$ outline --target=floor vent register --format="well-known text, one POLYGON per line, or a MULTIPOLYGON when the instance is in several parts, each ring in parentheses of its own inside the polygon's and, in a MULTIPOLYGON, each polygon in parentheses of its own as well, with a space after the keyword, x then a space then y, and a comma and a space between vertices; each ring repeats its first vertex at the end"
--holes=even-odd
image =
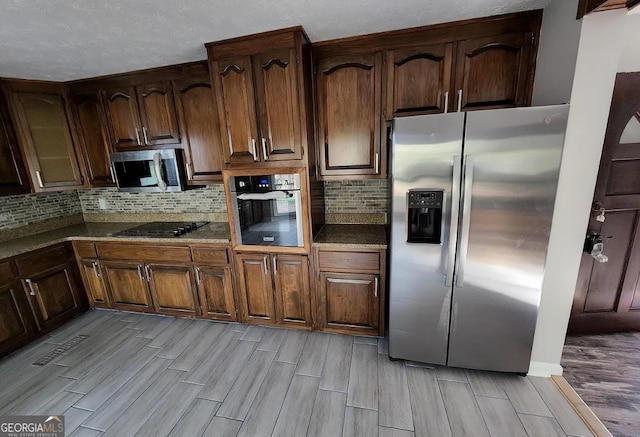
POLYGON ((78 335, 70 340, 58 346, 50 352, 44 356, 33 363, 31 363, 35 366, 43 366, 49 363, 59 356, 61 355, 89 337, 89 335, 78 335))

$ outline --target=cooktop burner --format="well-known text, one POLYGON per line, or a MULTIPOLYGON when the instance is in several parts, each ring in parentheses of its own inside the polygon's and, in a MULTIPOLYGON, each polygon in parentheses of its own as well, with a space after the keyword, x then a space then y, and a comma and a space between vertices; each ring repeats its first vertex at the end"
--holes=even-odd
POLYGON ((154 237, 159 238, 176 237, 192 231, 209 223, 210 222, 152 222, 121 231, 113 235, 116 236, 137 237, 154 237))

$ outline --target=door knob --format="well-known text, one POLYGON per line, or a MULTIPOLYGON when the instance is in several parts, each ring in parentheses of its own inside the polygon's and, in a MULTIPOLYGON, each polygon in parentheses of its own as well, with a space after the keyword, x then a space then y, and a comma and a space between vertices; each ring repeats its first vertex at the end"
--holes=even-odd
POLYGON ((595 232, 589 232, 586 237, 584 247, 584 251, 593 257, 596 261, 600 263, 604 263, 608 262, 608 257, 605 255, 603 253, 604 248, 601 235, 595 232))

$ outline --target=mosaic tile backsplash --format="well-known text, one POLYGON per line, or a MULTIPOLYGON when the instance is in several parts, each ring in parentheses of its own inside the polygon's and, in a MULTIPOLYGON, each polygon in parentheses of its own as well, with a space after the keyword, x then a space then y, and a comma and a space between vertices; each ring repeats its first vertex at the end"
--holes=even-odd
POLYGON ((36 223, 59 218, 82 214, 82 207, 76 191, 52 192, 0 197, 0 229, 9 229, 16 228, 36 223))
POLYGON ((167 212, 174 213, 226 213, 224 189, 222 185, 210 185, 202 188, 192 189, 183 192, 173 193, 154 193, 150 194, 118 192, 116 188, 99 188, 78 190, 83 213, 163 213, 167 212))
POLYGON ((357 214, 386 213, 390 212, 390 200, 389 181, 385 179, 371 179, 369 180, 352 180, 328 181, 324 183, 325 189, 325 212, 329 214, 336 213, 345 214, 357 214))

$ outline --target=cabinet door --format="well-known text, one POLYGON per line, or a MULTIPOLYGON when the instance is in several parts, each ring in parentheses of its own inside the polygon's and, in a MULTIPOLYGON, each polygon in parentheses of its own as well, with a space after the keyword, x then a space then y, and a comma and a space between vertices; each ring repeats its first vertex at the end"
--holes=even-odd
POLYGON ((180 143, 180 138, 171 82, 169 80, 156 83, 141 85, 136 87, 140 111, 143 142, 146 146, 152 146, 164 144, 176 144, 180 143))
POLYGON ((328 176, 379 175, 383 173, 381 169, 380 127, 381 111, 381 79, 382 55, 378 53, 322 59, 318 61, 317 74, 318 136, 319 140, 320 176, 328 176))
POLYGON ((13 282, 0 287, 0 357, 9 353, 32 340, 35 336, 36 328, 35 321, 30 309, 28 300, 21 286, 18 282, 13 282))
POLYGON ((397 116, 439 113, 454 110, 455 96, 450 95, 452 70, 453 44, 439 44, 407 49, 391 50, 386 53, 387 81, 385 119, 390 120, 397 116))
POLYGON ((72 103, 77 129, 78 138, 80 142, 79 146, 82 150, 88 181, 91 186, 115 186, 111 170, 109 156, 111 148, 106 119, 106 115, 98 92, 77 95, 72 98, 72 103))
POLYGON ((458 105, 463 111, 468 110, 520 106, 529 104, 532 85, 531 57, 534 40, 531 32, 520 33, 462 41, 458 45, 456 61, 456 74, 455 89, 458 94, 455 99, 460 99, 458 105))
POLYGON ((82 186, 82 180, 71 136, 64 100, 60 94, 23 93, 14 93, 17 109, 18 119, 24 142, 25 153, 36 191, 48 191, 63 188, 76 188, 82 186))
POLYGON ((196 286, 192 267, 184 265, 146 265, 145 269, 150 288, 153 303, 156 312, 166 314, 195 316, 199 312, 195 309, 199 306, 196 291, 196 286))
POLYGON ((237 274, 239 289, 239 294, 242 301, 244 314, 248 323, 256 323, 271 324, 275 323, 273 291, 272 281, 269 264, 270 262, 268 255, 257 254, 240 254, 236 257, 238 265, 238 270, 237 274))
POLYGON ((78 284, 72 262, 68 262, 31 276, 22 280, 25 291, 30 295, 32 307, 40 330, 50 330, 64 322, 81 311, 78 292, 78 284))
POLYGON ((231 271, 231 267, 218 267, 200 266, 196 268, 196 278, 198 285, 199 296, 203 316, 212 319, 230 321, 237 321, 237 316, 234 302, 231 271))
POLYGON ((9 117, 7 105, 3 94, 0 92, 0 196, 28 193, 30 188, 26 171, 18 146, 17 140, 9 117))
POLYGON ((139 119, 138 104, 134 87, 124 87, 126 88, 108 90, 104 92, 104 101, 109 123, 109 130, 113 146, 117 149, 133 148, 143 146, 143 134, 140 129, 141 124, 139 119))
POLYGON ((253 57, 256 82, 257 104, 259 110, 260 130, 260 144, 263 160, 268 161, 293 160, 302 159, 301 128, 301 119, 298 83, 298 67, 295 49, 270 52, 253 57))
POLYGON ((188 181, 199 184, 206 183, 220 183, 223 160, 219 121, 216 106, 215 96, 211 84, 209 75, 202 77, 192 77, 174 82, 176 99, 186 158, 187 173, 188 181))
POLYGON ((255 100, 252 69, 250 56, 242 57, 212 61, 212 72, 211 72, 218 103, 218 110, 225 163, 245 163, 259 160, 258 147, 257 143, 258 137, 255 107, 255 100))
POLYGON ((83 259, 79 261, 79 265, 81 274, 89 300, 91 306, 101 308, 111 308, 112 306, 111 299, 102 276, 101 268, 98 260, 92 259, 83 259))
POLYGON ((338 332, 350 332, 377 335, 378 331, 380 311, 379 302, 379 275, 367 274, 320 272, 320 324, 324 330, 332 330, 338 332))
POLYGON ((114 307, 119 309, 137 311, 153 311, 143 264, 128 262, 106 261, 102 261, 102 268, 103 274, 106 279, 113 302, 114 307))
POLYGON ((278 324, 312 328, 311 314, 309 283, 309 276, 308 259, 306 256, 284 255, 272 255, 273 273, 275 285, 277 318, 278 324))

